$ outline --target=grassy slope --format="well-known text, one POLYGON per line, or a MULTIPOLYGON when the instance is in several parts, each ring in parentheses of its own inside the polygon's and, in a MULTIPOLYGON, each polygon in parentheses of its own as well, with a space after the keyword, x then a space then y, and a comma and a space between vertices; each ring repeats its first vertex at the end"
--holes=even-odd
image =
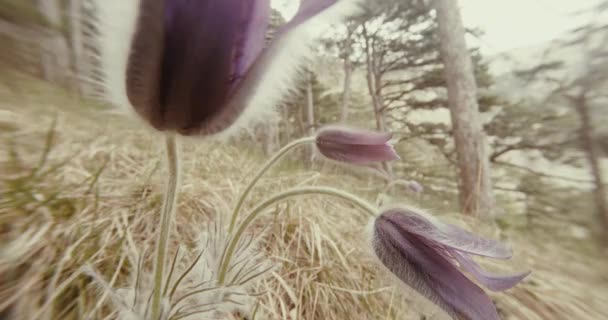
MULTIPOLYGON (((3 70, 0 74, 0 166, 0 310, 10 307, 19 319, 83 319, 86 315, 99 320, 110 312, 106 297, 91 283, 91 279, 75 272, 86 264, 93 266, 116 287, 124 286, 133 267, 124 257, 130 248, 153 248, 156 216, 162 192, 162 156, 158 135, 142 128, 140 124, 112 114, 107 110, 73 98, 34 80, 3 70)), ((271 210, 255 224, 255 232, 266 231, 262 244, 269 257, 280 266, 259 286, 262 309, 269 319, 442 319, 434 309, 412 293, 390 287, 392 279, 379 273, 364 236, 367 219, 349 205, 333 199, 306 197, 284 203, 271 210)), ((516 230, 507 230, 504 234, 512 243, 517 256, 511 266, 533 269, 534 274, 520 286, 506 293, 496 295, 497 304, 506 319, 599 319, 608 317, 608 287, 605 269, 606 262, 593 247, 569 249, 562 245, 562 239, 547 233, 541 238, 516 230)), ((175 239, 188 248, 211 221, 225 216, 246 178, 263 160, 255 151, 243 152, 243 147, 190 139, 183 144, 183 176, 175 239)), ((380 182, 353 178, 326 167, 321 168, 322 173, 307 171, 296 163, 288 163, 265 179, 253 195, 253 199, 266 198, 269 193, 298 184, 330 185, 344 188, 375 201, 374 188, 380 182)), ((427 197, 410 199, 400 193, 398 200, 430 207, 441 199, 427 197)), ((495 230, 467 222, 480 232, 496 236, 495 230)), ((449 215, 447 219, 462 221, 449 215)))

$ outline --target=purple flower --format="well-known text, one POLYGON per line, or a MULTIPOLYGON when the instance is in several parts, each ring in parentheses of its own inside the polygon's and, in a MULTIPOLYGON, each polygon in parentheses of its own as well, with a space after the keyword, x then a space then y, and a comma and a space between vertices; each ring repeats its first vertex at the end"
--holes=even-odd
POLYGON ((415 193, 420 193, 424 191, 424 187, 418 182, 413 180, 409 181, 408 180, 407 186, 409 189, 411 191, 415 193))
POLYGON ((484 270, 472 259, 471 255, 482 256, 497 259, 508 259, 512 256, 510 250, 497 241, 483 239, 456 226, 442 223, 426 217, 410 209, 401 208, 385 211, 375 220, 372 244, 376 254, 384 266, 406 284, 436 304, 452 316, 470 320, 495 320, 499 319, 495 306, 483 290, 464 275, 463 270, 470 274, 478 283, 493 291, 502 291, 514 286, 527 276, 529 272, 505 276, 491 274, 484 270))
POLYGON ((295 45, 305 48, 308 43, 302 39, 300 29, 317 25, 305 24, 310 18, 323 14, 324 21, 336 21, 346 8, 351 8, 349 1, 325 0, 301 0, 299 9, 294 18, 279 29, 273 41, 265 48, 265 39, 268 29, 271 11, 270 0, 96 0, 98 19, 101 71, 107 97, 115 104, 132 107, 141 117, 158 130, 176 131, 184 135, 211 134, 225 130, 239 120, 251 118, 242 116, 250 104, 270 109, 277 100, 294 70, 293 62, 307 50, 285 50, 295 45))
POLYGON ((343 162, 359 165, 367 165, 376 162, 390 161, 400 159, 393 147, 389 142, 392 136, 392 133, 381 133, 372 131, 348 128, 344 127, 333 126, 323 128, 318 131, 316 137, 316 145, 321 154, 330 159, 343 162))

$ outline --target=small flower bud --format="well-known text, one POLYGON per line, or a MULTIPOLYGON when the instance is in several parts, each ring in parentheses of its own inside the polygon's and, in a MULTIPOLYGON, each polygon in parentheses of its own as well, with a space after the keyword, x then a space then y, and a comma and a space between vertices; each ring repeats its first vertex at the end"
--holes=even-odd
POLYGON ((424 191, 424 187, 419 183, 416 181, 412 180, 408 182, 407 186, 409 190, 415 193, 421 193, 424 191))
POLYGON ((321 154, 330 159, 342 162, 358 165, 368 165, 377 162, 391 161, 400 159, 393 147, 389 142, 392 136, 392 133, 382 133, 366 130, 353 129, 344 127, 332 126, 334 127, 326 127, 319 130, 316 137, 316 145, 321 154))

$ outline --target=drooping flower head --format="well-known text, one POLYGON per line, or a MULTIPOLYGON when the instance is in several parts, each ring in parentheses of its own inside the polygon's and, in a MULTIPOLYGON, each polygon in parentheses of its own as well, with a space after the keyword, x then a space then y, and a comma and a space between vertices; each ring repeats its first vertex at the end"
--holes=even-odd
POLYGON ((376 218, 374 225, 372 243, 374 251, 384 266, 406 284, 436 304, 449 314, 459 319, 474 320, 499 320, 495 306, 485 292, 463 273, 468 273, 480 284, 493 291, 506 290, 514 286, 527 276, 529 272, 505 276, 492 274, 484 270, 472 259, 471 255, 482 256, 497 259, 510 259, 511 251, 499 242, 481 238, 454 225, 444 224, 411 209, 399 208, 386 211, 376 218))
POLYGON ((317 133, 315 141, 318 150, 326 157, 333 160, 358 165, 368 165, 378 162, 398 160, 399 158, 393 147, 389 142, 392 137, 392 133, 384 133, 338 126, 329 126, 320 129, 317 133))
POLYGON ((353 6, 349 0, 302 0, 296 16, 278 30, 273 41, 265 47, 265 37, 268 30, 271 12, 270 0, 97 0, 101 71, 107 97, 114 103, 121 106, 130 106, 155 129, 173 131, 188 135, 217 133, 226 129, 245 117, 243 113, 248 106, 272 108, 294 71, 294 62, 300 59, 308 42, 302 38, 304 30, 329 19, 334 21, 353 6), (298 50, 289 50, 294 44, 299 45, 298 50), (314 23, 307 23, 314 17, 314 23))

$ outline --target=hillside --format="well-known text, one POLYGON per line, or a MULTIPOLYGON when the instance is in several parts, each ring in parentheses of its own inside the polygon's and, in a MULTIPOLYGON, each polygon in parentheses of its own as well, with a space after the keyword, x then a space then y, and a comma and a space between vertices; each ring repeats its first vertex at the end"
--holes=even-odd
MULTIPOLYGON (((159 166, 162 154, 156 136, 137 122, 110 114, 103 108, 75 98, 30 77, 3 71, 0 83, 0 144, 0 160, 2 201, 14 204, 0 206, 1 240, 6 246, 0 257, 1 302, 25 318, 38 319, 41 314, 63 315, 61 319, 103 318, 108 312, 107 304, 116 297, 97 282, 106 280, 111 287, 129 286, 128 272, 133 270, 132 250, 145 250, 153 247, 151 234, 155 229, 155 211, 159 204, 163 171, 159 166), (103 280, 97 280, 80 273, 85 265, 97 270, 103 280)), ((346 203, 319 197, 301 197, 277 206, 262 216, 251 232, 264 234, 259 240, 264 253, 278 267, 258 284, 261 319, 346 319, 416 319, 444 319, 436 310, 410 291, 399 295, 390 278, 381 275, 362 235, 368 220, 346 203)), ((537 233, 507 223, 500 229, 483 225, 450 213, 456 209, 440 209, 446 193, 429 191, 417 197, 398 187, 390 196, 393 202, 412 204, 430 209, 443 218, 492 237, 500 235, 513 246, 516 256, 508 270, 532 269, 534 274, 519 286, 503 294, 493 295, 504 319, 570 319, 593 320, 608 317, 608 280, 605 275, 606 258, 589 242, 564 237, 563 225, 550 223, 551 217, 538 217, 549 230, 537 233)), ((181 243, 192 246, 210 226, 211 221, 225 218, 233 200, 252 171, 261 164, 262 158, 254 148, 188 138, 183 145, 183 187, 178 210, 179 232, 174 233, 181 243)), ((379 181, 358 178, 325 164, 311 171, 297 162, 288 161, 263 181, 253 195, 254 201, 292 185, 327 185, 344 188, 375 202, 381 195, 375 194, 379 181)))

